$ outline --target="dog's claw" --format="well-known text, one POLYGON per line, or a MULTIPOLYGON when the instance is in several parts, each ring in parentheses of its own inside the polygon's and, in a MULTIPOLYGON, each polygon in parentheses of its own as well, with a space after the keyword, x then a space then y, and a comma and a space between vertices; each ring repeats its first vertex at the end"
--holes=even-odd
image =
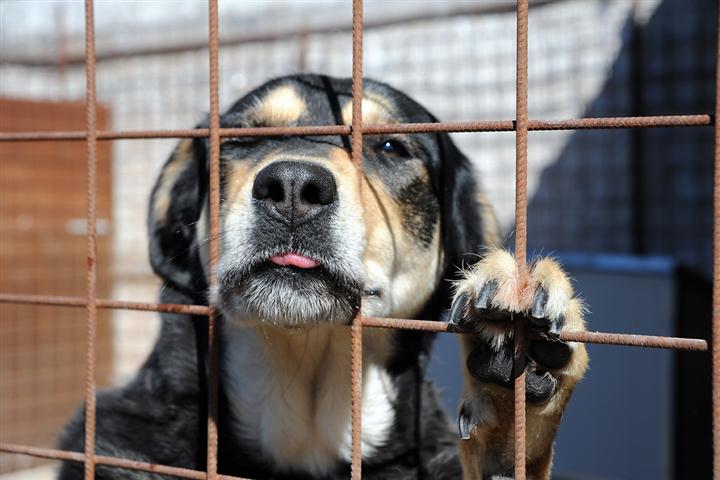
POLYGON ((483 311, 489 309, 490 305, 490 301, 495 294, 497 290, 498 286, 498 282, 495 280, 490 280, 484 284, 479 293, 475 302, 475 308, 479 311, 483 311))
POLYGON ((451 308, 449 315, 448 322, 452 325, 459 326, 463 323, 462 319, 468 302, 468 296, 467 292, 463 292, 456 297, 453 302, 451 308))
POLYGON ((464 402, 460 409, 458 416, 458 429, 461 440, 470 440, 470 433, 471 429, 476 426, 472 422, 470 415, 468 411, 468 406, 464 402))
POLYGON ((548 321, 546 317, 546 309, 549 296, 547 290, 542 287, 538 287, 536 291, 530 318, 530 320, 534 325, 541 326, 547 325, 548 321))

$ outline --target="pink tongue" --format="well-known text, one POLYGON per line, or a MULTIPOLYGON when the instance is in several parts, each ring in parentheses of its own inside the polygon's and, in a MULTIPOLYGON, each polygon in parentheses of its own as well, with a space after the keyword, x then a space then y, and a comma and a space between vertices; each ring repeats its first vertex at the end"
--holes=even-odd
POLYGON ((277 255, 270 258, 270 261, 278 265, 285 266, 292 266, 305 269, 316 268, 319 264, 319 262, 311 258, 293 253, 286 253, 281 255, 277 255))

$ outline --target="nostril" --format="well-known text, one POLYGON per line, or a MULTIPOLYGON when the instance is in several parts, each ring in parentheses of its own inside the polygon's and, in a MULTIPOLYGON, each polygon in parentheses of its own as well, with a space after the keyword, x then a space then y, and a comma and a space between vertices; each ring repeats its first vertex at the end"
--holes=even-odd
POLYGON ((306 203, 311 204, 318 204, 322 203, 320 199, 320 190, 317 185, 311 184, 307 184, 303 189, 301 193, 301 197, 306 203))
POLYGON ((268 198, 275 202, 279 203, 285 201, 285 192, 281 181, 273 180, 268 183, 267 188, 267 194, 265 198, 268 198))
POLYGON ((278 203, 286 201, 286 188, 284 184, 283 179, 274 169, 263 169, 257 176, 253 185, 252 194, 255 199, 262 200, 267 200, 278 203))
POLYGON ((335 182, 331 173, 324 169, 313 172, 314 176, 303 186, 300 197, 305 202, 312 205, 329 205, 333 203, 337 200, 337 188, 335 182))

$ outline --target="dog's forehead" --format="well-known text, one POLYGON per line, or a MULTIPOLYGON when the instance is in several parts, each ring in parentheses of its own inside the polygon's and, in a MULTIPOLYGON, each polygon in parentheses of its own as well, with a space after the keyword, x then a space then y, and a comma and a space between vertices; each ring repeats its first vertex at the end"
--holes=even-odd
MULTIPOLYGON (((337 79, 323 76, 301 75, 272 80, 252 91, 235 104, 222 119, 225 126, 290 126, 334 124, 352 124, 352 82, 348 79, 337 79)), ((430 114, 416 102, 400 92, 384 84, 367 79, 364 83, 362 108, 364 124, 378 124, 408 122, 428 122, 433 120, 430 114)))

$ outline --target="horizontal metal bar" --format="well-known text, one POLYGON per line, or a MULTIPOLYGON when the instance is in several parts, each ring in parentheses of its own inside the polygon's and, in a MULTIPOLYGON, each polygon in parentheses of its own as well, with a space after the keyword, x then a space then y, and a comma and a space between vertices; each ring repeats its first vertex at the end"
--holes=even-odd
MULTIPOLYGON (((565 341, 617 345, 699 351, 706 351, 708 347, 706 340, 700 339, 655 336, 628 334, 592 332, 562 332, 559 337, 565 341)), ((412 320, 376 317, 362 317, 362 326, 369 327, 416 330, 440 332, 462 333, 453 330, 452 326, 445 322, 422 320, 412 320)))
MULTIPOLYGON (((713 116, 705 114, 697 115, 680 115, 633 117, 609 117, 554 120, 528 120, 528 130, 538 131, 600 129, 647 128, 712 126, 714 121, 713 116)), ((498 132, 515 130, 515 120, 500 120, 498 121, 470 121, 373 125, 366 125, 361 129, 364 135, 454 132, 498 132)), ((219 132, 221 137, 301 136, 352 135, 352 127, 348 125, 318 125, 316 126, 283 127, 221 128, 219 132)), ((98 140, 104 140, 172 138, 201 138, 209 136, 209 129, 178 129, 173 130, 101 131, 97 133, 98 140)), ((55 131, 53 132, 0 132, 0 141, 8 142, 19 141, 72 141, 85 140, 87 135, 85 131, 55 131)))
POLYGON ((593 332, 561 332, 560 338, 565 341, 575 342, 630 346, 695 351, 708 351, 708 346, 707 341, 703 339, 685 338, 628 334, 593 332))
MULTIPOLYGON (((191 479, 206 480, 206 472, 189 469, 150 463, 121 458, 105 456, 95 456, 95 464, 154 473, 191 479)), ((84 462, 85 457, 84 453, 6 443, 0 443, 0 452, 24 455, 41 458, 64 461, 80 462, 84 462)), ((220 475, 219 478, 223 480, 249 480, 239 477, 220 475)))
MULTIPOLYGON (((560 338, 566 341, 660 348, 700 351, 707 351, 707 340, 670 337, 596 332, 562 332, 560 338)), ((200 315, 208 315, 209 307, 201 305, 167 304, 160 304, 97 299, 98 308, 107 309, 135 310, 200 315)), ((362 326, 367 327, 418 330, 434 332, 445 332, 456 333, 448 323, 438 321, 405 319, 378 317, 362 317, 362 326)), ((0 292, 0 303, 74 307, 82 307, 86 305, 85 299, 81 297, 11 294, 0 292)))
MULTIPOLYGON (((99 309, 109 309, 149 311, 168 313, 176 313, 198 315, 208 315, 210 307, 199 305, 171 304, 158 304, 154 303, 121 301, 105 299, 98 299, 96 303, 99 309)), ((53 306, 68 307, 85 307, 87 304, 85 297, 38 295, 14 294, 0 293, 0 303, 53 306)))

